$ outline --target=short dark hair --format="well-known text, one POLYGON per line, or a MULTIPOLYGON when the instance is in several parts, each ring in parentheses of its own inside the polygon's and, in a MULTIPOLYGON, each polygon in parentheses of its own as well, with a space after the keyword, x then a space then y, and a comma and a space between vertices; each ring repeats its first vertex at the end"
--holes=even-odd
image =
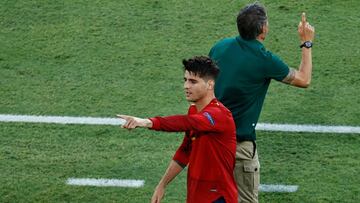
POLYGON ((214 61, 208 57, 206 56, 194 56, 194 57, 187 60, 184 59, 182 62, 184 66, 184 71, 188 71, 204 79, 213 79, 215 80, 218 75, 220 71, 218 67, 214 61))
POLYGON ((262 33, 262 29, 263 27, 267 22, 267 16, 266 12, 265 7, 261 5, 257 2, 254 3, 246 6, 239 12, 239 13, 237 17, 237 25, 239 33, 243 39, 248 40, 256 39, 256 37, 262 33))

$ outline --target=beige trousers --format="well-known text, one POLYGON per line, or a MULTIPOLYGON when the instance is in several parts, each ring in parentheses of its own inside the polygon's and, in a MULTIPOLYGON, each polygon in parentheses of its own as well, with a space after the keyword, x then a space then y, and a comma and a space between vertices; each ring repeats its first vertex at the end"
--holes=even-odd
POLYGON ((237 182, 238 196, 238 203, 258 203, 258 191, 260 183, 260 164, 258 158, 257 150, 255 148, 255 155, 254 152, 254 148, 255 146, 253 142, 249 141, 237 142, 236 157, 236 161, 234 173, 236 184, 237 182))

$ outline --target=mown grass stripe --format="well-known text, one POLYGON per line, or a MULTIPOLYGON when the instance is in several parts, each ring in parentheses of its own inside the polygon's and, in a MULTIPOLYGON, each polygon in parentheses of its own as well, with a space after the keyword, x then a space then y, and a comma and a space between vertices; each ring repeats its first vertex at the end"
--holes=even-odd
MULTIPOLYGON (((84 117, 55 116, 40 116, 24 115, 20 115, 0 114, 0 122, 19 122, 42 123, 46 123, 69 124, 77 124, 100 125, 121 125, 125 122, 123 119, 115 118, 84 117)), ((360 127, 356 126, 337 126, 315 125, 309 125, 287 124, 278 124, 262 123, 258 123, 255 130, 266 131, 273 131, 296 132, 302 132, 325 133, 335 133, 350 134, 348 133, 356 134, 360 134, 360 127)))

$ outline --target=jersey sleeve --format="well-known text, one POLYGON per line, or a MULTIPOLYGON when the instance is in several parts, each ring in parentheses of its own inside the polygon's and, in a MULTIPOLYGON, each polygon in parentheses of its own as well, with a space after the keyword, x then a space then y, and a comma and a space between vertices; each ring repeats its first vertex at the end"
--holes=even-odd
POLYGON ((207 132, 213 132, 222 131, 224 123, 221 118, 221 113, 214 111, 209 110, 195 114, 187 115, 178 115, 163 117, 154 117, 149 119, 154 123, 151 129, 160 131, 177 132, 182 132, 194 130, 198 131, 207 132))
POLYGON ((188 135, 185 135, 182 143, 179 147, 175 153, 173 157, 173 160, 177 162, 178 164, 184 168, 188 164, 192 146, 191 145, 191 140, 188 135))
POLYGON ((269 56, 270 64, 267 68, 266 66, 266 77, 272 79, 274 79, 278 81, 282 81, 288 74, 289 73, 289 69, 288 65, 283 62, 279 57, 275 55, 270 52, 268 52, 269 56))

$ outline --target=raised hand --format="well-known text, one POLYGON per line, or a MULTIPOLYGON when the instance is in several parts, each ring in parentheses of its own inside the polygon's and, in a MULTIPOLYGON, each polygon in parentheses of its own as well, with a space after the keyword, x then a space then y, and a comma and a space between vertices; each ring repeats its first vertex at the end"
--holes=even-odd
POLYGON ((301 42, 302 43, 306 41, 313 41, 315 32, 315 28, 312 26, 307 22, 305 13, 302 13, 301 20, 298 26, 298 31, 301 42))

